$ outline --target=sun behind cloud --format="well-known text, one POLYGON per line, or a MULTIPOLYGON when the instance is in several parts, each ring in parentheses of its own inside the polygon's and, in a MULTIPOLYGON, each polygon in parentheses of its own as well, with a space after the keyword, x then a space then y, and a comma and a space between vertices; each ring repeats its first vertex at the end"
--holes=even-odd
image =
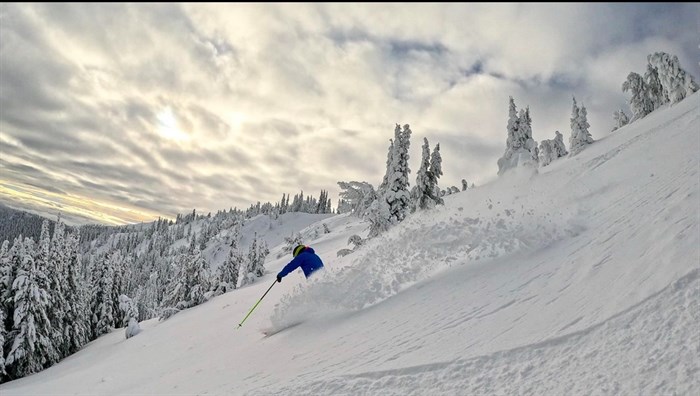
POLYGON ((170 107, 167 107, 157 114, 158 126, 158 133, 163 137, 170 140, 181 142, 190 140, 190 136, 179 129, 177 120, 174 113, 170 107))

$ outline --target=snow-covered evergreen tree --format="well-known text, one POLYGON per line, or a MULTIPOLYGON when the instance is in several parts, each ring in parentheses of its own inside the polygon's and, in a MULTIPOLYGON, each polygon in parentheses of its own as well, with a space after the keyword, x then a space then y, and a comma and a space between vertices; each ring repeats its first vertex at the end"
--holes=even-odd
POLYGON ((215 295, 219 295, 233 290, 237 288, 239 274, 239 270, 245 263, 245 257, 238 249, 232 247, 230 250, 226 260, 217 268, 215 295))
POLYGON ((391 226, 389 205, 384 198, 380 196, 374 201, 367 210, 366 218, 370 224, 370 228, 368 236, 370 238, 375 237, 384 232, 391 226))
POLYGON ((53 348, 55 345, 55 353, 51 353, 51 359, 48 364, 55 364, 62 356, 58 353, 64 343, 64 331, 66 303, 63 290, 65 282, 63 268, 65 258, 64 245, 63 241, 64 225, 59 216, 54 229, 53 237, 49 237, 49 223, 46 219, 43 224, 35 261, 38 270, 46 275, 48 282, 45 288, 47 290, 49 298, 49 305, 47 311, 52 330, 51 339, 53 348))
POLYGON ((95 265, 95 274, 93 275, 95 282, 93 286, 91 306, 91 312, 92 314, 91 321, 93 336, 95 338, 110 331, 114 327, 115 319, 114 321, 113 300, 112 302, 114 276, 112 266, 112 254, 99 257, 95 265))
POLYGON ((27 239, 20 247, 19 255, 23 261, 12 286, 15 305, 12 330, 15 336, 5 361, 6 369, 12 378, 19 378, 38 371, 42 370, 49 361, 53 360, 52 354, 56 352, 51 343, 52 328, 46 311, 49 306, 49 296, 45 287, 48 283, 45 273, 40 272, 36 267, 33 256, 31 240, 27 239))
MULTIPOLYGON (((4 304, 0 298, 0 383, 5 382, 6 378, 4 345, 7 338, 6 321, 7 323, 7 315, 4 304)), ((0 296, 2 296, 6 290, 5 280, 6 274, 10 272, 9 264, 10 262, 8 252, 9 241, 5 239, 0 246, 0 296)))
POLYGON ((464 191, 468 189, 468 182, 464 179, 462 179, 462 191, 464 191))
POLYGON ((137 305, 132 299, 127 296, 123 294, 119 296, 119 306, 122 317, 121 324, 126 327, 125 334, 127 339, 132 337, 140 332, 140 328, 138 323, 138 319, 139 315, 137 305))
MULTIPOLYGON (((555 131, 555 137, 553 141, 553 150, 557 157, 563 157, 569 154, 567 150, 563 139, 563 135, 558 131, 555 131)), ((475 188, 474 184, 472 184, 472 188, 475 188)))
POLYGON ((587 112, 585 106, 578 107, 575 98, 573 98, 572 115, 570 120, 571 124, 570 149, 570 156, 574 156, 582 151, 586 145, 593 143, 593 140, 588 130, 590 126, 587 121, 587 112))
POLYGON ((138 307, 132 299, 126 295, 123 294, 118 297, 119 305, 120 319, 118 322, 118 326, 123 327, 127 326, 131 318, 138 318, 138 307))
POLYGON ((246 271, 244 275, 243 284, 249 284, 254 282, 256 278, 262 277, 265 273, 265 269, 264 264, 266 257, 269 253, 269 249, 266 242, 263 240, 259 240, 256 232, 249 248, 248 254, 247 267, 246 271))
POLYGON ((644 75, 644 81, 647 89, 647 93, 652 104, 653 110, 655 110, 661 106, 669 102, 668 94, 664 90, 660 81, 657 69, 648 63, 647 66, 647 70, 644 75))
POLYGON ((78 251, 79 237, 79 229, 73 233, 69 234, 65 240, 65 282, 64 291, 66 306, 64 320, 64 345, 62 349, 63 357, 76 352, 86 344, 89 338, 89 329, 84 281, 81 271, 80 257, 78 251))
MULTIPOLYGON (((392 167, 394 151, 394 143, 395 145, 394 139, 390 139, 390 143, 387 154, 386 167, 385 175, 384 175, 382 183, 379 186, 377 190, 377 196, 383 196, 388 186, 390 170, 392 167)), ((397 123, 395 130, 395 137, 400 133, 400 128, 397 123)))
POLYGON ((8 249, 9 241, 5 240, 0 247, 0 311, 5 312, 4 321, 0 322, 0 327, 7 329, 11 329, 12 306, 14 307, 12 289, 12 283, 15 277, 17 267, 13 267, 13 258, 18 255, 19 247, 16 238, 11 250, 8 249))
MULTIPOLYGON (((112 269, 113 278, 112 283, 112 288, 110 300, 113 302, 112 311, 115 315, 114 325, 115 327, 120 325, 116 314, 119 312, 119 296, 127 292, 126 287, 127 280, 129 279, 128 268, 131 261, 128 256, 125 257, 119 250, 115 250, 111 256, 110 264, 112 269)), ((157 231, 154 236, 157 240, 161 240, 160 232, 157 231)))
POLYGON ((632 115, 630 122, 632 122, 645 116, 654 110, 654 104, 648 92, 648 88, 642 76, 636 73, 631 72, 622 86, 623 92, 630 92, 632 95, 629 102, 632 115))
MULTIPOLYGON (((366 182, 359 182, 355 181, 345 182, 340 181, 338 184, 342 190, 339 194, 343 202, 343 206, 347 205, 354 216, 362 217, 365 215, 367 210, 374 200, 377 199, 377 193, 372 185, 366 182)), ((345 209, 341 208, 339 203, 340 213, 344 213, 345 209)))
POLYGON ((284 238, 285 245, 283 250, 281 254, 278 258, 284 255, 291 254, 294 248, 299 245, 303 243, 303 238, 299 232, 294 232, 288 237, 284 238))
POLYGON ((397 123, 395 130, 394 150, 390 167, 387 171, 387 186, 383 196, 389 206, 390 224, 396 224, 404 220, 410 208, 410 200, 409 181, 408 177, 410 170, 408 163, 411 131, 408 124, 404 125, 402 130, 397 123))
POLYGON ((535 167, 538 165, 538 147, 536 141, 532 137, 532 120, 530 115, 529 106, 523 111, 521 108, 519 117, 520 119, 520 131, 525 140, 524 148, 530 152, 530 159, 535 167))
POLYGON ((442 168, 442 160, 440 152, 440 144, 438 143, 434 148, 432 154, 431 153, 430 165, 428 173, 430 181, 431 188, 433 189, 433 193, 432 197, 436 204, 440 205, 444 204, 444 201, 439 193, 440 189, 438 183, 439 178, 443 175, 442 168))
POLYGON ((670 101, 672 105, 682 100, 689 95, 696 92, 700 89, 698 85, 694 80, 693 76, 682 68, 677 56, 672 56, 663 52, 657 52, 647 57, 649 65, 656 70, 659 81, 663 89, 662 96, 670 101))
POLYGON ((432 198, 434 191, 429 181, 430 153, 429 141, 424 137, 424 143, 422 147, 422 155, 419 169, 416 174, 416 184, 412 190, 413 206, 413 210, 420 209, 429 209, 434 206, 434 202, 432 198))
POLYGON ((614 112, 613 115, 615 123, 615 127, 611 130, 614 131, 628 124, 629 123, 629 119, 628 117, 622 109, 621 109, 614 112))
POLYGON ((201 251, 195 250, 194 259, 191 261, 192 265, 192 284, 190 296, 191 306, 201 304, 207 300, 206 293, 210 288, 210 273, 209 266, 202 254, 201 251))
POLYGON ((6 330, 4 325, 6 313, 5 313, 4 309, 0 309, 0 383, 6 382, 6 376, 7 374, 5 370, 4 346, 6 338, 6 330))
POLYGON ((559 131, 555 131, 555 138, 550 140, 544 140, 540 143, 539 156, 540 167, 541 165, 543 167, 549 165, 553 161, 558 158, 568 155, 563 139, 563 135, 559 131))
POLYGON ((507 126, 508 136, 506 142, 506 149, 503 156, 498 161, 498 176, 504 174, 507 170, 521 166, 537 166, 538 158, 538 151, 537 144, 532 138, 531 119, 529 109, 523 110, 518 114, 513 98, 509 97, 509 118, 507 126))

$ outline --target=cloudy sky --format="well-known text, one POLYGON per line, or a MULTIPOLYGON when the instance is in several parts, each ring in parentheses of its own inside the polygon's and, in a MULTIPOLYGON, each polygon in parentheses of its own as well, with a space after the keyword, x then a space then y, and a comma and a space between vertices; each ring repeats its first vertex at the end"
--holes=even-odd
POLYGON ((587 107, 593 138, 605 138, 612 127, 612 111, 628 107, 620 86, 630 71, 644 73, 647 54, 662 51, 677 55, 685 69, 699 78, 699 4, 321 4, 1 4, 0 9, 0 203, 53 216, 60 211, 73 222, 130 223, 196 210, 206 212, 233 207, 246 208, 253 202, 278 201, 284 193, 319 194, 321 189, 329 190, 335 207, 339 181, 361 180, 377 185, 384 174, 387 148, 396 123, 412 125, 411 180, 415 178, 423 136, 441 145, 444 175, 440 186, 459 185, 462 178, 480 185, 496 178, 496 162, 505 149, 508 97, 513 96, 518 107, 530 106, 535 140, 551 139, 559 129, 568 143, 572 94, 587 107))

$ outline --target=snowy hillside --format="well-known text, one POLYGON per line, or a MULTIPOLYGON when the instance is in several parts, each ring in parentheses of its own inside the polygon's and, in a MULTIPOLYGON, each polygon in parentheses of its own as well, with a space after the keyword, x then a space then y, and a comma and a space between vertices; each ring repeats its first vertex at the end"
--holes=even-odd
POLYGON ((0 386, 2 396, 52 394, 290 394, 379 394, 386 395, 427 394, 696 394, 700 389, 700 193, 700 94, 696 94, 670 108, 661 109, 591 145, 575 157, 560 159, 534 173, 515 171, 486 186, 445 197, 445 206, 413 216, 345 258, 335 257, 350 235, 366 233, 366 224, 349 216, 320 217, 332 232, 315 234, 318 224, 307 223, 309 242, 325 261, 327 271, 308 283, 298 272, 277 283, 241 329, 235 330, 239 321, 274 281, 274 275, 291 257, 276 258, 282 247, 271 244, 267 276, 254 284, 220 296, 162 322, 151 320, 142 324, 143 333, 126 341, 122 328, 104 336, 47 370, 0 386), (260 330, 298 322, 302 323, 265 339, 260 330))

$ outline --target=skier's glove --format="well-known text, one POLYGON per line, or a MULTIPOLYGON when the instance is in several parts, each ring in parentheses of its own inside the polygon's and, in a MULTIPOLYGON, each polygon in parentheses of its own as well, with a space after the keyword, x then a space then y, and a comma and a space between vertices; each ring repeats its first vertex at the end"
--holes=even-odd
POLYGON ((282 277, 279 275, 277 275, 277 282, 281 282, 282 281, 282 277))

